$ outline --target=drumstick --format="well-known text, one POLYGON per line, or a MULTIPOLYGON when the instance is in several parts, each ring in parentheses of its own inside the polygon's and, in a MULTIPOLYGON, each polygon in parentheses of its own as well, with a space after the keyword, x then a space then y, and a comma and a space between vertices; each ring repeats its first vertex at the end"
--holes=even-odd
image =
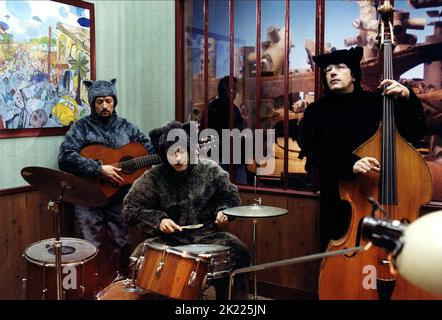
POLYGON ((181 229, 196 229, 200 228, 204 226, 203 224, 194 224, 196 225, 192 225, 182 226, 181 229))

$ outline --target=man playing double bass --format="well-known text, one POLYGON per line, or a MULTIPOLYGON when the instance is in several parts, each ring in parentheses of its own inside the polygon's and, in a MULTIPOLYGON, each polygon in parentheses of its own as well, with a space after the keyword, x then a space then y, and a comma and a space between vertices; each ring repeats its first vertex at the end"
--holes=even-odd
POLYGON ((394 97, 394 114, 398 131, 403 138, 410 142, 418 140, 424 136, 426 128, 422 105, 416 95, 405 86, 391 79, 386 79, 381 82, 378 89, 385 88, 376 92, 369 92, 362 90, 360 82, 361 78, 361 72, 360 61, 363 55, 363 47, 356 47, 348 50, 337 50, 330 53, 316 56, 312 59, 322 72, 324 83, 325 95, 317 101, 309 105, 300 126, 299 141, 301 149, 300 157, 307 157, 306 169, 311 171, 314 167, 318 170, 320 189, 320 240, 322 252, 326 249, 331 239, 338 239, 344 235, 349 225, 349 210, 341 200, 339 189, 339 181, 354 179, 355 175, 366 174, 372 170, 380 172, 380 160, 373 157, 366 157, 360 158, 352 152, 375 134, 379 126, 382 116, 382 97, 385 95, 394 97))

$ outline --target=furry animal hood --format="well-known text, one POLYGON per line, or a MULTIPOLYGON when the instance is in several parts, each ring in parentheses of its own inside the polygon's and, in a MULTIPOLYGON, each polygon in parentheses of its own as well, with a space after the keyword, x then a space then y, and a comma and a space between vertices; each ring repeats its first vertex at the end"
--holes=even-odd
POLYGON ((89 80, 84 80, 83 83, 86 87, 88 91, 88 97, 89 103, 91 110, 95 111, 95 99, 98 97, 112 96, 114 99, 114 107, 116 107, 118 102, 117 97, 116 83, 116 79, 111 79, 110 81, 100 80, 93 81, 89 80))

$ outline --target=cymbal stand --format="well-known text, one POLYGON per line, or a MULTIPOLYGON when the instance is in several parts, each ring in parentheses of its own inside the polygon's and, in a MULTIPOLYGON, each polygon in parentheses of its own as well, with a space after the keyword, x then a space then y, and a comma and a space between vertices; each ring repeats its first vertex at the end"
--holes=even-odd
MULTIPOLYGON (((252 243, 252 254, 253 258, 252 265, 256 265, 257 263, 257 251, 256 247, 257 231, 257 226, 258 220, 259 219, 256 218, 252 219, 253 226, 252 243)), ((254 291, 253 300, 258 300, 257 289, 257 275, 255 271, 253 273, 253 279, 254 291)), ((252 205, 261 205, 262 201, 261 197, 259 197, 253 200, 256 202, 252 205)), ((256 176, 255 174, 254 180, 255 192, 255 197, 256 195, 256 191, 257 183, 256 176)))
POLYGON ((129 267, 132 271, 132 273, 130 281, 127 287, 127 291, 130 292, 135 292, 140 293, 144 291, 144 290, 136 286, 136 282, 135 281, 137 272, 139 269, 144 259, 144 255, 141 256, 137 258, 133 257, 128 258, 130 259, 130 265, 129 267))
POLYGON ((62 253, 62 243, 60 240, 60 213, 59 215, 60 204, 62 203, 64 194, 66 190, 71 188, 68 182, 62 181, 61 184, 62 190, 56 201, 49 200, 48 205, 48 209, 55 213, 54 217, 54 221, 56 230, 56 235, 54 243, 55 252, 55 256, 56 278, 57 300, 63 300, 62 275, 61 263, 62 263, 61 259, 62 253))

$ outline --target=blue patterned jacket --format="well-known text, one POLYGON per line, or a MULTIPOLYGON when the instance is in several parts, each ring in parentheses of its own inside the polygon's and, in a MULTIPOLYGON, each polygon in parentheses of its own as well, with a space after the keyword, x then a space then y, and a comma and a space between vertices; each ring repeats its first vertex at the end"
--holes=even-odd
POLYGON ((138 142, 144 145, 150 154, 155 153, 149 137, 144 135, 135 125, 120 117, 114 112, 110 117, 106 119, 94 113, 81 119, 70 128, 66 134, 63 142, 60 147, 58 159, 58 163, 60 170, 79 176, 101 176, 101 164, 99 161, 82 157, 79 153, 82 148, 92 144, 101 144, 116 149, 120 148, 131 142, 138 142))

